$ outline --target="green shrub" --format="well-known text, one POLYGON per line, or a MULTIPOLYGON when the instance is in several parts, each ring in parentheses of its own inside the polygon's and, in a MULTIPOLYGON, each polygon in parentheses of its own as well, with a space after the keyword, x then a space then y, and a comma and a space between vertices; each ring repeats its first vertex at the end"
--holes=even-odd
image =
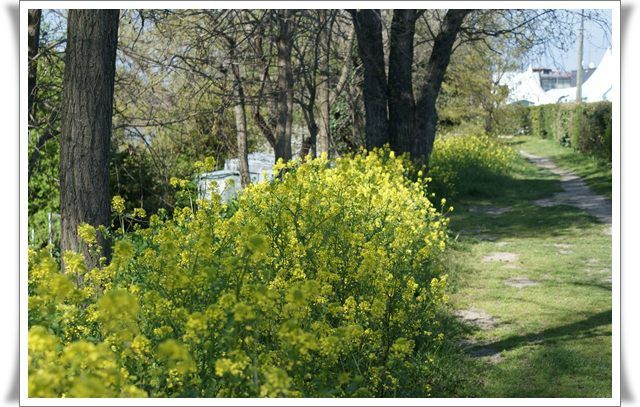
POLYGON ((544 138, 555 138, 556 125, 558 105, 544 105, 540 106, 535 106, 529 107, 531 119, 531 134, 537 137, 544 138))
POLYGON ((571 141, 573 147, 582 152, 600 157, 611 161, 612 157, 612 104, 609 102, 598 102, 596 103, 582 104, 577 109, 577 122, 575 125, 576 130, 571 141))
POLYGON ((514 155, 513 150, 501 144, 488 136, 459 136, 439 137, 435 142, 433 152, 430 158, 430 165, 429 176, 432 180, 430 186, 437 193, 442 196, 452 196, 487 193, 496 188, 491 187, 496 178, 506 174, 510 168, 514 155))
POLYGON ((574 148, 583 153, 600 157, 611 161, 612 153, 612 106, 610 102, 597 102, 593 103, 571 104, 551 104, 539 106, 528 107, 531 126, 530 134, 536 137, 554 139, 564 146, 574 148))
MULTIPOLYGON (((111 264, 87 271, 80 255, 66 252, 64 275, 47 252, 29 252, 29 395, 33 397, 143 396, 162 397, 215 397, 294 396, 298 397, 373 396, 429 397, 433 383, 443 381, 434 368, 439 360, 439 349, 446 337, 439 314, 447 301, 446 280, 437 257, 445 249, 447 220, 425 197, 423 181, 415 182, 408 179, 409 164, 389 151, 381 151, 340 158, 332 165, 324 158, 276 167, 280 174, 274 182, 251 185, 239 196, 234 213, 216 200, 198 202, 199 210, 176 209, 173 218, 164 221, 154 215, 149 218, 150 228, 133 231, 115 242, 111 264)), ((91 244, 95 235, 86 225, 80 233, 91 244)))
POLYGON ((572 139, 576 131, 576 127, 575 126, 577 109, 572 105, 566 104, 556 106, 555 124, 554 122, 549 131, 553 134, 553 138, 565 147, 570 147, 572 144, 572 139))
POLYGON ((493 129, 492 134, 501 135, 528 134, 531 130, 531 121, 530 114, 531 110, 529 107, 519 104, 511 104, 502 107, 496 110, 493 117, 493 129))

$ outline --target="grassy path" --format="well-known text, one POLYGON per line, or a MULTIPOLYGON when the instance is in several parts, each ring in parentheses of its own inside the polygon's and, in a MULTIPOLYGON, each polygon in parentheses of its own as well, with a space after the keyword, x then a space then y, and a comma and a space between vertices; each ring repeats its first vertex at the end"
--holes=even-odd
MULTIPOLYGON (((602 223, 603 218, 573 205, 571 201, 551 201, 563 192, 560 173, 547 166, 520 158, 513 174, 497 183, 489 198, 466 197, 455 203, 457 213, 452 218, 451 228, 457 236, 451 255, 453 293, 452 302, 458 316, 464 322, 463 344, 471 360, 478 363, 474 379, 479 397, 611 397, 611 224, 602 223)), ((529 138, 521 137, 509 140, 515 149, 541 156, 556 148, 529 138)), ((556 163, 579 173, 585 168, 570 164, 580 160, 569 150, 560 152, 565 158, 556 163)), ((593 171, 592 178, 597 180, 598 190, 606 190, 606 175, 593 171)))

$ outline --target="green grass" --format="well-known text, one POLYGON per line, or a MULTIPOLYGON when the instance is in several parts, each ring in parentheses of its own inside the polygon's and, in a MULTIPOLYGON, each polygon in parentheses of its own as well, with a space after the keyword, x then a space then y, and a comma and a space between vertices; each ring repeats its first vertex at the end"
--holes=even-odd
POLYGON ((543 139, 531 136, 517 136, 509 141, 516 150, 521 149, 533 154, 551 158, 561 168, 571 169, 584 179, 587 184, 596 192, 607 197, 612 197, 612 164, 598 157, 581 154, 570 148, 561 146, 557 141, 548 139, 543 139))
MULTIPOLYGON (((476 342, 470 349, 493 349, 500 354, 501 362, 493 363, 487 358, 468 358, 468 384, 461 396, 508 397, 611 397, 611 310, 612 302, 611 279, 611 236, 604 231, 610 227, 600 223, 589 214, 571 206, 537 207, 532 201, 551 196, 561 188, 556 175, 518 158, 511 176, 498 179, 484 195, 460 197, 455 201, 456 209, 451 218, 451 228, 454 241, 447 257, 453 292, 451 299, 454 309, 480 309, 494 317, 498 324, 493 328, 484 331, 467 324, 454 330, 459 338, 465 337, 476 342), (516 262, 483 261, 483 257, 495 252, 516 253, 519 257, 516 262), (519 289, 505 285, 505 279, 523 276, 539 284, 519 289), (509 212, 499 215, 491 215, 468 210, 483 205, 511 208, 509 212)), ((518 137, 508 141, 514 148, 554 159, 558 165, 566 166, 585 176, 592 174, 590 184, 599 192, 611 191, 610 168, 608 172, 592 160, 546 140, 518 137)))

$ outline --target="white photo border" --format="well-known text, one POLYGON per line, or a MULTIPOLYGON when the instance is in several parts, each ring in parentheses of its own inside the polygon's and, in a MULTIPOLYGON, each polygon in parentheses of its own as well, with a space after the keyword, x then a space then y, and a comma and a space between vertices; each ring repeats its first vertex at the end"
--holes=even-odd
POLYGON ((377 0, 361 1, 196 1, 191 0, 177 1, 63 1, 21 0, 20 5, 20 95, 27 95, 27 16, 28 9, 188 9, 248 9, 297 8, 312 9, 405 8, 432 9, 447 8, 502 9, 542 9, 546 8, 563 9, 609 9, 612 13, 612 27, 611 48, 617 74, 613 79, 612 100, 612 211, 612 398, 476 398, 472 399, 450 398, 368 398, 364 399, 354 398, 331 399, 325 398, 280 398, 276 399, 256 398, 160 398, 138 399, 130 398, 60 399, 30 398, 27 393, 28 373, 27 341, 28 323, 27 312, 28 308, 27 215, 28 179, 27 156, 28 150, 27 97, 20 97, 20 279, 20 405, 25 406, 142 406, 202 406, 217 405, 240 406, 249 405, 272 406, 291 406, 303 404, 313 406, 336 405, 361 406, 403 405, 410 406, 427 405, 450 406, 532 406, 536 405, 571 406, 611 406, 620 405, 620 360, 621 274, 620 182, 621 124, 620 73, 621 69, 620 14, 620 1, 392 1, 377 0))

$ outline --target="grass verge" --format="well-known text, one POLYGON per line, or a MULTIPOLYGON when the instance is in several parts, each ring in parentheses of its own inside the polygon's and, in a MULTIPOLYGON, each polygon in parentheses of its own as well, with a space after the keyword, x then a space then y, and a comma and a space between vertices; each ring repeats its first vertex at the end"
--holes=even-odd
POLYGON ((543 139, 531 136, 517 136, 508 141, 516 150, 523 149, 533 154, 550 158, 560 167, 571 170, 583 178, 588 185, 597 193, 611 198, 612 194, 612 167, 611 163, 598 157, 585 155, 577 152, 573 149, 561 146, 557 141, 548 139, 543 139))
MULTIPOLYGON (((477 385, 477 394, 486 397, 611 397, 611 348, 611 239, 609 226, 577 208, 564 205, 541 208, 532 203, 537 199, 550 197, 560 189, 558 177, 518 157, 511 175, 498 179, 485 194, 480 193, 457 198, 451 224, 454 239, 449 255, 453 293, 452 304, 456 310, 479 312, 486 316, 485 326, 481 329, 477 321, 467 321, 467 331, 459 334, 469 355, 467 363, 476 366, 476 376, 468 381, 477 385)), ((552 158, 558 165, 567 167, 584 177, 594 190, 610 196, 610 170, 593 160, 545 140, 517 137, 506 141, 517 150, 522 149, 534 154, 552 158)))

